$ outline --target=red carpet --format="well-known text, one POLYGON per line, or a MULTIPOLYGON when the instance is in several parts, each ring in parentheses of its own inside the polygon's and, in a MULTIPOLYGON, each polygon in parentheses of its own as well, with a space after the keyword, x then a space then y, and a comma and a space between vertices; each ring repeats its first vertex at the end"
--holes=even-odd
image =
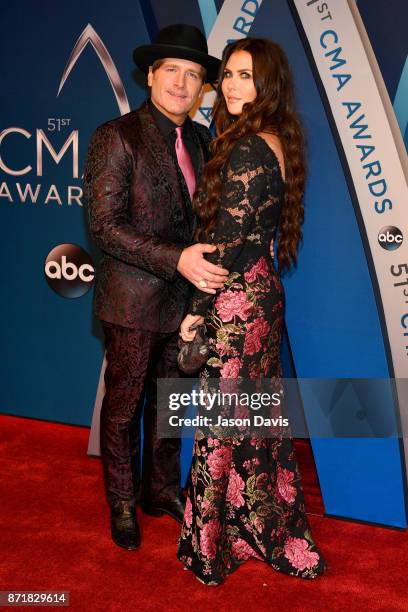
MULTIPOLYGON (((408 596, 406 570, 408 555, 408 533, 314 516, 310 516, 314 537, 328 560, 329 570, 325 576, 311 582, 282 575, 255 560, 247 562, 220 587, 206 587, 195 580, 191 573, 183 570, 175 555, 179 526, 169 518, 156 519, 140 515, 144 543, 137 552, 120 551, 110 540, 108 529, 108 509, 104 501, 100 462, 86 456, 89 429, 4 416, 0 416, 1 431, 0 454, 1 535, 0 590, 70 590, 71 610, 137 612, 163 609, 198 612, 219 609, 231 611, 236 609, 301 611, 408 611, 408 596)), ((315 491, 308 499, 308 507, 319 508, 315 491)), ((307 446, 301 448, 301 467, 306 470, 307 446)), ((310 475, 304 472, 305 489, 310 485, 310 475)))

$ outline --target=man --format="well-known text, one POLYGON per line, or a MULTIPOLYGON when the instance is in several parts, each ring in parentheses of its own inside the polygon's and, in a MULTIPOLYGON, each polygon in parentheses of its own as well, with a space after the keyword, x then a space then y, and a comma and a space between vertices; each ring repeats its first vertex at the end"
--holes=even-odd
POLYGON ((191 121, 188 114, 198 100, 205 79, 217 79, 219 60, 209 56, 205 37, 196 27, 185 25, 174 25, 161 30, 154 44, 136 48, 133 57, 138 67, 147 73, 151 96, 138 110, 109 122, 97 129, 91 141, 85 171, 85 195, 88 206, 90 233, 103 252, 94 298, 94 313, 101 319, 105 335, 107 366, 105 377, 106 389, 101 412, 101 452, 107 496, 111 511, 111 532, 114 543, 131 551, 141 543, 134 503, 140 502, 143 512, 158 517, 165 512, 181 523, 185 506, 180 495, 180 440, 157 439, 156 378, 177 378, 177 353, 178 327, 184 315, 193 285, 211 293, 222 287, 227 277, 227 271, 206 261, 203 255, 216 247, 200 244, 192 245, 196 224, 191 205, 191 198, 208 155, 208 146, 211 137, 207 128, 191 121), (140 423, 144 404, 143 473, 140 477, 140 423))

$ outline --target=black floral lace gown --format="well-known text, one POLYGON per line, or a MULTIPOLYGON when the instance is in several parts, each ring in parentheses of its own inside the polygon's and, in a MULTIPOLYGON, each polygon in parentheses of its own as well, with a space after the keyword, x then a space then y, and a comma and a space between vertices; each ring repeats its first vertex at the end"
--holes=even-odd
MULTIPOLYGON (((265 561, 277 570, 304 578, 314 578, 325 570, 325 562, 313 542, 306 514, 296 461, 291 440, 283 437, 232 436, 228 437, 209 436, 197 429, 195 440, 190 484, 177 557, 205 584, 221 584, 225 576, 250 557, 265 561)), ((238 141, 224 170, 219 215, 212 241, 219 249, 207 259, 228 269, 231 273, 226 285, 216 296, 196 290, 189 312, 205 316, 211 348, 209 359, 200 374, 202 383, 210 378, 231 379, 280 378, 280 345, 284 303, 284 295, 279 276, 273 265, 269 249, 276 232, 283 198, 284 186, 277 158, 264 139, 257 135, 250 135, 238 141)))

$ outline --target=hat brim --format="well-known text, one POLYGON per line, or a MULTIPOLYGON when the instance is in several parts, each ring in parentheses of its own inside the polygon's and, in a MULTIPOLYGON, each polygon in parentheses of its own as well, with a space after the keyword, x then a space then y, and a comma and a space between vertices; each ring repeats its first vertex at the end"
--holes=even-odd
POLYGON ((216 81, 218 78, 218 74, 221 62, 218 58, 187 47, 172 45, 155 44, 141 46, 136 48, 133 53, 133 59, 135 63, 143 72, 147 73, 150 66, 156 61, 160 59, 169 58, 185 59, 202 65, 206 70, 206 81, 216 81))

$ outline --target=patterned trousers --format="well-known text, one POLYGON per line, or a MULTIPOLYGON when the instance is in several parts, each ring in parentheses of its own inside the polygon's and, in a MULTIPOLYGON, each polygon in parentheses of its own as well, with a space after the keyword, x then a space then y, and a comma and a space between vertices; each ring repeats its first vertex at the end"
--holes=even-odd
POLYGON ((177 367, 178 333, 167 334, 130 329, 102 321, 105 337, 107 364, 105 379, 106 390, 101 411, 101 452, 107 497, 110 505, 114 506, 117 501, 127 501, 156 503, 175 498, 179 494, 180 482, 180 451, 181 443, 179 439, 158 439, 156 430, 157 414, 157 378, 176 378, 180 375, 177 367), (143 454, 142 471, 140 466, 141 444, 141 424, 143 412, 143 454))

